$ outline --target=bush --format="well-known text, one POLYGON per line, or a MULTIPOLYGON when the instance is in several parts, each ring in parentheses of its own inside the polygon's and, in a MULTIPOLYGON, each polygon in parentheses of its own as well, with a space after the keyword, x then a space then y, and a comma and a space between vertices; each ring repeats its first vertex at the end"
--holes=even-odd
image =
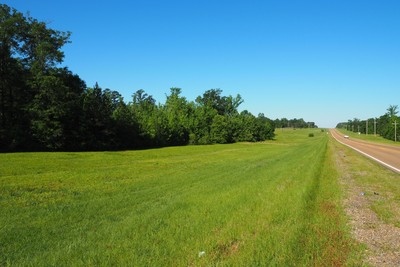
POLYGON ((314 133, 309 133, 308 137, 314 137, 314 133))

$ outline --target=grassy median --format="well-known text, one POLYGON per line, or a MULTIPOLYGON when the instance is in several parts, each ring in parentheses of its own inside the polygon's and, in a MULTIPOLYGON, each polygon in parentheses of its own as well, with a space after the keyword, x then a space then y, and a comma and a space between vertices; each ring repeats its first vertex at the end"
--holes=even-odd
POLYGON ((262 143, 246 143, 222 145, 175 147, 138 151, 81 153, 20 153, 0 155, 0 207, 2 215, 0 219, 0 265, 120 265, 143 266, 236 266, 273 265, 277 266, 300 265, 343 265, 355 259, 357 250, 349 237, 346 221, 340 202, 342 196, 335 167, 330 152, 332 148, 327 134, 318 130, 278 130, 276 140, 262 143), (314 137, 309 137, 310 132, 314 133, 314 137))

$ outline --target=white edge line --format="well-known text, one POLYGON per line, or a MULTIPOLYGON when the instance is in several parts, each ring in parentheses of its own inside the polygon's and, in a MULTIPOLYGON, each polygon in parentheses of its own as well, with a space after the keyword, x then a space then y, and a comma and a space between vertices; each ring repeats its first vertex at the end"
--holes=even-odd
POLYGON ((367 157, 368 157, 381 164, 389 168, 398 173, 400 173, 400 169, 399 169, 384 162, 362 151, 352 146, 340 141, 331 133, 331 135, 335 140, 344 145, 351 148, 356 151, 362 154, 367 157))

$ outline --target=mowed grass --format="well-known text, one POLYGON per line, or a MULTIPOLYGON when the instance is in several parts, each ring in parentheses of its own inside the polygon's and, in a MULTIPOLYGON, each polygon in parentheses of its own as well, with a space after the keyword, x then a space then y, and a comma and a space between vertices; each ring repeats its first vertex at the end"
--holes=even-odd
POLYGON ((326 133, 319 130, 284 130, 277 133, 276 140, 257 144, 247 143, 224 145, 175 147, 138 151, 82 153, 20 153, 0 155, 0 265, 55 265, 59 266, 84 265, 174 266, 278 266, 343 265, 356 260, 358 251, 349 236, 345 217, 340 204, 342 195, 338 182, 338 176, 331 154, 332 146, 326 133), (315 137, 307 137, 310 132, 314 133, 315 137))
POLYGON ((339 153, 341 153, 341 160, 345 167, 339 170, 339 171, 343 177, 350 176, 360 190, 358 193, 363 194, 365 198, 367 198, 372 209, 377 215, 379 219, 388 224, 400 227, 400 191, 399 174, 364 156, 353 150, 338 143, 335 143, 335 150, 339 153))

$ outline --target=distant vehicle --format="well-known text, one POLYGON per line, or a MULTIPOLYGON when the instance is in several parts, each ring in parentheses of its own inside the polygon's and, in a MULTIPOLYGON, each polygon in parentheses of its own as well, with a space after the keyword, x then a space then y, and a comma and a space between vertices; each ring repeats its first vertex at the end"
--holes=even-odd
POLYGON ((347 135, 343 135, 345 136, 343 137, 348 139, 350 137, 347 135))

